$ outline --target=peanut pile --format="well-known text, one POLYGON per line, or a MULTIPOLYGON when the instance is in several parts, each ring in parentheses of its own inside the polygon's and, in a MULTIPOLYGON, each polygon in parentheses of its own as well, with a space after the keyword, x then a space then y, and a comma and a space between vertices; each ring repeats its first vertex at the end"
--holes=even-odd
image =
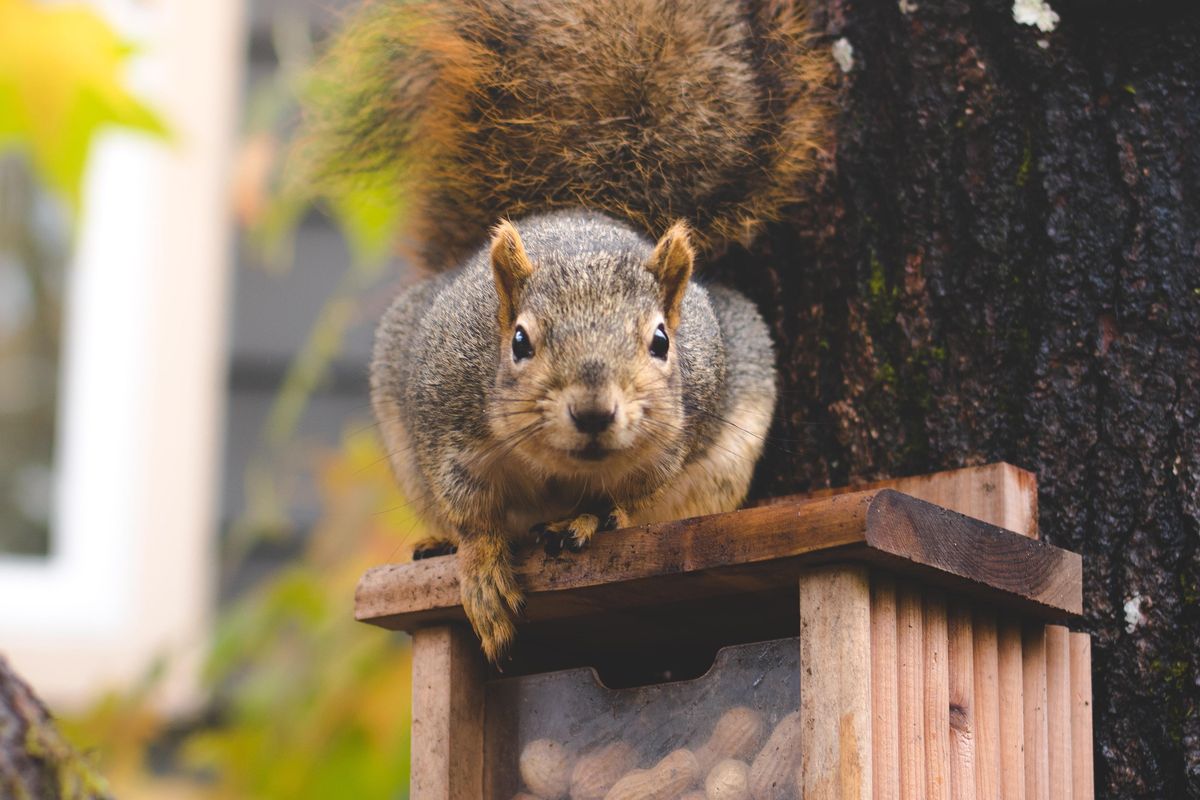
POLYGON ((512 800, 712 800, 794 800, 799 797, 796 775, 800 760, 800 714, 790 713, 779 722, 764 743, 765 724, 761 713, 741 705, 724 712, 706 741, 692 749, 677 749, 650 766, 642 766, 639 752, 628 742, 618 741, 581 754, 573 754, 564 744, 548 739, 537 739, 524 746, 518 763, 525 790, 512 800))

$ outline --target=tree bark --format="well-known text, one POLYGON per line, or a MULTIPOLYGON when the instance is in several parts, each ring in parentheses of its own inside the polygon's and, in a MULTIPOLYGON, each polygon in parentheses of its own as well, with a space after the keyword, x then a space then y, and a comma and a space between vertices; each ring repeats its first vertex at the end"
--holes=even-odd
POLYGON ((1038 473, 1043 537, 1085 555, 1085 628, 1093 634, 1097 793, 1106 798, 1200 797, 1200 152, 1200 8, 1193 4, 1050 1, 1062 19, 1050 34, 1014 21, 1012 0, 916 0, 915 4, 829 0, 817 13, 830 41, 846 37, 855 63, 841 78, 838 144, 813 200, 751 252, 729 254, 714 270, 758 299, 776 333, 784 395, 755 492, 765 495, 1006 459, 1038 473))
POLYGON ((4 658, 0 656, 0 797, 15 800, 110 800, 105 783, 58 732, 47 710, 21 678, 12 670, 4 658))

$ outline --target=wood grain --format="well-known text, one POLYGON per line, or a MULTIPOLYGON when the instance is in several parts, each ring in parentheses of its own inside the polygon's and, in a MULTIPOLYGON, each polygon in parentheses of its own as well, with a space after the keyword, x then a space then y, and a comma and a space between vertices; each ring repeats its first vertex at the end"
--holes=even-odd
MULTIPOLYGON (((1044 608, 1076 609, 1071 614, 1082 612, 1082 572, 1079 557, 1068 552, 1044 550, 1048 545, 890 490, 880 490, 870 505, 866 537, 869 557, 896 570, 941 586, 995 601, 1011 603, 1016 597, 1033 600, 1044 608)), ((1033 605, 1020 610, 1038 613, 1033 605)))
POLYGON ((1071 798, 1073 794, 1072 783, 1071 700, 1069 631, 1065 627, 1052 625, 1045 627, 1047 682, 1047 722, 1049 793, 1051 797, 1071 798))
POLYGON ((904 800, 923 800, 926 789, 926 776, 924 730, 924 610, 921 592, 914 585, 902 584, 897 588, 897 661, 900 776, 900 797, 904 800))
POLYGON ((948 638, 946 601, 944 595, 936 591, 925 591, 923 632, 924 644, 924 722, 926 781, 925 797, 929 800, 950 800, 950 705, 949 674, 947 659, 948 638))
POLYGON ((874 789, 873 800, 899 800, 900 790, 898 681, 897 672, 897 598, 895 581, 888 576, 876 575, 872 577, 871 600, 871 663, 872 667, 871 698, 873 715, 872 728, 872 742, 874 789))
POLYGON ((849 492, 889 488, 996 526, 1033 538, 1038 538, 1038 495, 1036 475, 1005 462, 916 476, 861 483, 846 487, 819 490, 794 497, 825 497, 849 492))
POLYGON ((981 800, 1000 800, 1000 725, 1001 705, 999 687, 999 667, 998 634, 995 616, 990 612, 976 611, 973 622, 974 718, 976 795, 981 800))
POLYGON ((872 789, 871 711, 870 690, 870 589, 868 573, 863 566, 840 566, 820 567, 803 573, 799 580, 800 624, 801 765, 797 780, 802 796, 809 798, 836 798, 840 800, 870 800, 872 789))
POLYGON ((413 679, 410 792, 412 800, 459 800, 482 797, 483 775, 484 669, 477 642, 469 630, 461 626, 439 626, 419 630, 413 636, 412 675, 413 679))
POLYGON ((1091 640, 1087 633, 1070 633, 1071 725, 1072 749, 1072 783, 1074 800, 1094 800, 1094 793, 1091 666, 1091 640))
POLYGON ((947 660, 949 676, 950 783, 952 800, 974 800, 976 796, 976 753, 974 671, 973 659, 974 647, 971 609, 961 604, 951 604, 947 611, 947 660))
MULTIPOLYGON (((632 528, 598 536, 585 553, 550 556, 530 546, 519 551, 514 567, 527 596, 526 621, 570 618, 732 594, 761 592, 793 585, 803 566, 836 560, 866 562, 952 590, 1051 620, 1079 614, 1082 608, 1081 562, 1077 555, 887 489, 772 505, 688 520, 632 528)), ((356 618, 391 629, 413 630, 422 626, 466 619, 460 606, 455 557, 449 556, 411 563, 386 565, 369 570, 360 581, 356 598, 356 618)))
POLYGON ((1003 619, 998 622, 998 678, 1000 709, 999 740, 1000 746, 1000 784, 1002 800, 1026 800, 1026 791, 1024 738, 1025 734, 1024 713, 1024 674, 1022 632, 1020 623, 1013 619, 1003 619))
POLYGON ((1022 663, 1024 708, 1023 712, 1024 732, 1025 790, 1026 800, 1051 800, 1048 756, 1049 746, 1047 724, 1047 674, 1045 626, 1027 623, 1022 633, 1022 663))

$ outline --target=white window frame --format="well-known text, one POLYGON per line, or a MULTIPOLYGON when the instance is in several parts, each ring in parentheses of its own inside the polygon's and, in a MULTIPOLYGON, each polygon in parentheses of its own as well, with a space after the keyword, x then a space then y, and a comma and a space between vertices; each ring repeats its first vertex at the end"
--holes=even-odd
POLYGON ((210 629, 214 601, 217 470, 224 399, 227 286, 231 262, 228 182, 243 54, 240 0, 167 0, 153 5, 132 0, 95 0, 94 5, 141 51, 130 75, 140 95, 164 117, 173 134, 167 143, 128 133, 107 133, 93 150, 85 183, 83 214, 67 282, 56 461, 56 505, 49 557, 0 556, 0 650, 46 699, 59 708, 79 707, 106 690, 137 682, 161 659, 168 669, 157 700, 168 710, 188 708, 196 701, 198 667, 210 629))

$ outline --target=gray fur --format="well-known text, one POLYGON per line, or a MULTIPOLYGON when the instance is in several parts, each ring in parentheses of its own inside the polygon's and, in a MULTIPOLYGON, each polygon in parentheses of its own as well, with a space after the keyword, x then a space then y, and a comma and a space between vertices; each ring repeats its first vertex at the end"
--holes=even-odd
MULTIPOLYGON (((773 352, 766 326, 751 303, 732 289, 688 285, 667 363, 648 356, 645 334, 663 314, 657 278, 646 268, 655 245, 627 225, 597 213, 567 210, 520 220, 515 224, 534 270, 521 293, 516 312, 536 330, 536 364, 514 367, 510 346, 512 330, 499 330, 499 303, 488 249, 479 250, 464 266, 412 287, 398 297, 379 325, 372 369, 372 400, 402 486, 430 524, 463 550, 482 538, 522 536, 531 524, 616 507, 633 523, 733 509, 743 501, 776 402, 773 352), (550 399, 568 391, 582 404, 604 386, 620 386, 618 407, 629 408, 628 438, 637 444, 595 465, 570 460, 538 426, 550 399), (501 438, 495 431, 512 417, 523 421, 516 434, 501 438)), ((495 626, 500 650, 511 635, 504 623, 467 608, 488 649, 488 627, 495 626)), ((464 604, 471 592, 482 608, 499 601, 482 585, 464 583, 464 604)), ((506 570, 507 563, 485 569, 506 570)))

